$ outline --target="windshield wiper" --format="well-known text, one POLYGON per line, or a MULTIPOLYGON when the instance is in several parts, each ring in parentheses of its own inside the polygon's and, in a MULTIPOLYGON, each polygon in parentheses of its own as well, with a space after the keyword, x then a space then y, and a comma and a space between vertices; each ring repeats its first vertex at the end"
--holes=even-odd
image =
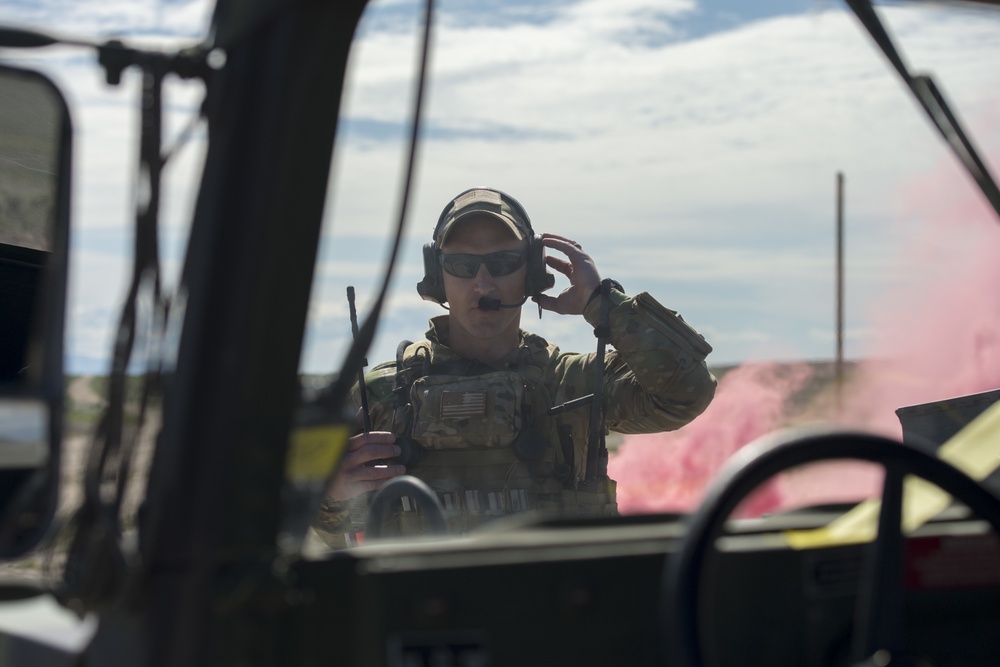
POLYGON ((964 130, 961 123, 946 101, 943 94, 929 74, 911 74, 875 11, 871 0, 844 0, 897 71, 950 147, 979 186, 987 200, 1000 218, 1000 190, 986 165, 980 157, 968 134, 964 130))

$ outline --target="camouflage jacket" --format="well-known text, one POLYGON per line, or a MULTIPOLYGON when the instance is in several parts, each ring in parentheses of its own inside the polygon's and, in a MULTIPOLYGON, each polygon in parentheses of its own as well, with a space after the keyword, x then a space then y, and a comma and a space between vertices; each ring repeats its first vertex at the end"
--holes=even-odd
MULTIPOLYGON (((601 394, 605 430, 623 433, 649 433, 679 429, 703 412, 714 396, 716 382, 704 363, 711 348, 701 335, 645 292, 631 298, 612 288, 608 314, 608 342, 601 394)), ((505 370, 520 376, 530 389, 522 401, 531 405, 530 413, 536 417, 553 407, 594 392, 596 353, 565 353, 541 337, 522 330, 520 346, 515 360, 499 370, 462 358, 448 346, 448 315, 432 318, 426 340, 410 344, 403 356, 407 386, 426 373, 445 373, 449 378, 482 376, 486 373, 505 370)), ((553 469, 560 470, 558 491, 581 489, 586 474, 591 410, 586 405, 549 417, 541 431, 549 442, 546 468, 535 465, 524 477, 552 476, 553 469)), ((418 442, 433 428, 400 427, 393 390, 397 382, 397 362, 385 362, 365 374, 372 429, 413 436, 418 442)), ((595 298, 587 305, 583 317, 597 328, 601 315, 601 298, 595 298)), ((335 532, 347 513, 342 507, 338 518, 327 512, 318 525, 335 532)), ((441 491, 428 477, 435 474, 423 463, 411 472, 441 491)), ((504 475, 506 486, 511 486, 510 462, 498 463, 497 476, 504 475)), ((524 482, 537 497, 548 497, 536 483, 524 482)), ((355 386, 351 399, 360 407, 360 389, 355 386)), ((517 418, 515 428, 521 428, 528 419, 517 418)), ((610 501, 613 507, 613 481, 610 501)))

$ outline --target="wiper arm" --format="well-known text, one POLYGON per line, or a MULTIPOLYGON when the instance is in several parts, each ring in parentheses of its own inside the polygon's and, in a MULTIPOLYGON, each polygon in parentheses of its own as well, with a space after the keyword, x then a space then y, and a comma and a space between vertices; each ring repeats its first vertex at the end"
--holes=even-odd
POLYGON ((900 75, 935 126, 977 184, 1000 219, 1000 189, 985 163, 981 159, 972 141, 931 76, 927 74, 911 74, 877 15, 870 0, 844 0, 900 75))

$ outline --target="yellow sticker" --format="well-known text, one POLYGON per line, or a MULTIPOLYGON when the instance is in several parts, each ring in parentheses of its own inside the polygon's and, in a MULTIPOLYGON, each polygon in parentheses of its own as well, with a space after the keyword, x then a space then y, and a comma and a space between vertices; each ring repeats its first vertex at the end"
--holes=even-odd
MULTIPOLYGON (((971 422, 937 450, 938 457, 962 471, 975 480, 982 481, 1000 466, 1000 439, 996 438, 1000 430, 1000 403, 996 403, 971 422)), ((816 548, 858 543, 871 541, 875 537, 881 500, 871 499, 863 502, 825 527, 811 530, 786 531, 785 538, 789 545, 796 549, 816 548)), ((910 476, 904 480, 903 531, 913 531, 948 507, 952 499, 949 495, 925 480, 910 476)))
POLYGON ((295 428, 291 435, 286 464, 286 479, 298 482, 321 481, 331 476, 342 457, 353 429, 351 425, 328 425, 295 428))

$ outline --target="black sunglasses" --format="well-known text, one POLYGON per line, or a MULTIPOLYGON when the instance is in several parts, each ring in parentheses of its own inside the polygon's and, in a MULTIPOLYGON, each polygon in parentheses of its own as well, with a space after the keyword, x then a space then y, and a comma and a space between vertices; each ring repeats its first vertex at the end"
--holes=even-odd
POLYGON ((490 274, 494 277, 501 277, 515 272, 525 263, 526 253, 525 249, 500 251, 483 255, 459 253, 440 255, 440 263, 444 270, 451 275, 460 278, 472 278, 477 274, 481 264, 485 264, 490 274))

